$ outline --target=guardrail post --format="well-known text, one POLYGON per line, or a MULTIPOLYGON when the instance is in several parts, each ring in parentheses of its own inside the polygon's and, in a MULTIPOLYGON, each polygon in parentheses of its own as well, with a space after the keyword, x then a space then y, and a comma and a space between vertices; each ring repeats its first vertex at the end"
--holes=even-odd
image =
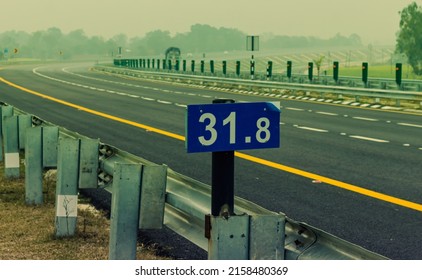
POLYGON ((136 259, 136 251, 137 237, 139 218, 140 190, 142 165, 138 164, 134 164, 116 163, 114 166, 111 213, 109 255, 109 259, 114 260, 132 260, 136 259))
POLYGON ((9 105, 4 105, 6 106, 1 106, 1 115, 0 126, 2 135, 4 135, 4 132, 3 121, 5 117, 9 117, 13 116, 14 111, 14 107, 9 105))
POLYGON ((250 236, 249 245, 249 260, 281 260, 285 259, 285 251, 284 247, 285 239, 285 226, 286 218, 284 214, 275 214, 273 215, 255 215, 250 217, 250 223, 249 232, 250 236))
POLYGON ((208 245, 208 260, 247 260, 249 256, 248 240, 249 240, 249 215, 235 216, 231 216, 227 218, 212 215, 206 217, 209 218, 210 230, 209 236, 207 236, 209 240, 208 245))
POLYGON ((74 236, 76 229, 78 193, 78 176, 79 172, 78 168, 79 158, 79 149, 80 143, 79 139, 65 138, 60 138, 58 146, 58 160, 57 175, 56 198, 56 236, 60 237, 65 236, 74 236))
POLYGON ((3 160, 3 145, 4 139, 3 141, 4 131, 4 118, 12 116, 13 114, 14 109, 13 106, 7 105, 2 105, 4 106, 0 106, 0 137, 0 160, 3 160))
POLYGON ((26 204, 33 205, 41 205, 43 202, 43 178, 42 174, 43 170, 42 157, 42 127, 34 127, 26 129, 26 136, 25 159, 25 200, 26 204))
POLYGON ((79 189, 95 188, 99 187, 98 186, 98 179, 99 157, 99 139, 81 139, 80 149, 79 164, 79 189))
POLYGON ((32 116, 30 115, 18 115, 18 136, 19 144, 18 142, 19 150, 24 150, 26 145, 26 129, 32 127, 32 116))
POLYGON ((167 177, 167 166, 153 165, 149 166, 145 165, 142 170, 142 176, 139 217, 139 229, 161 229, 163 225, 165 206, 165 200, 167 177))
POLYGON ((208 239, 208 259, 213 260, 281 260, 285 259, 285 251, 284 247, 285 239, 285 223, 286 219, 284 214, 250 215, 243 214, 227 217, 207 215, 205 224, 209 226, 206 229, 206 236, 208 239))
POLYGON ((57 152, 59 129, 55 126, 51 126, 43 127, 39 126, 37 127, 30 127, 25 130, 26 137, 25 154, 25 200, 27 204, 39 205, 43 203, 43 167, 57 167, 57 152))
POLYGON ((4 140, 5 174, 5 178, 18 178, 20 175, 20 161, 19 150, 18 127, 18 116, 10 116, 3 119, 4 140))
POLYGON ((47 127, 42 127, 42 163, 43 167, 52 168, 57 167, 58 163, 58 148, 59 128, 56 126, 45 126, 47 127))

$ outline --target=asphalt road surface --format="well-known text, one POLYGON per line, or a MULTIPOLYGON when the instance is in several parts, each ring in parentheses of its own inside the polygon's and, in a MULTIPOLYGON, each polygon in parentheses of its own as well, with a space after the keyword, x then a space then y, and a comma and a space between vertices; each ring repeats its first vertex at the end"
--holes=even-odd
MULTIPOLYGON (((235 194, 273 211, 282 212, 294 220, 307 223, 372 251, 393 259, 422 259, 422 114, 414 112, 399 112, 305 100, 282 99, 234 92, 108 75, 92 71, 89 64, 52 64, 48 65, 4 66, 0 69, 0 100, 56 124, 117 147, 157 163, 165 163, 174 170, 208 184, 211 182, 211 157, 209 153, 187 154, 184 142, 176 137, 185 135, 185 119, 186 105, 210 103, 216 98, 230 98, 239 101, 281 101, 280 137, 281 147, 276 149, 242 151, 242 155, 253 155, 253 160, 240 156, 235 159, 235 194), (133 125, 134 123, 161 129, 169 134, 160 134, 133 125), (101 116, 91 112, 102 112, 101 116), (93 110, 88 113, 85 108, 93 110)), ((199 252, 198 258, 204 257, 199 252)))

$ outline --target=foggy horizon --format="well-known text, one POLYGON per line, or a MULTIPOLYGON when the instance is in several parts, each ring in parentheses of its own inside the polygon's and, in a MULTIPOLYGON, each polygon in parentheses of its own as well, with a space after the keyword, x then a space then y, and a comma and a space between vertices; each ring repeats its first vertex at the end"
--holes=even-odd
POLYGON ((83 30, 87 36, 98 36, 108 39, 119 34, 126 34, 128 38, 143 37, 149 32, 157 30, 168 31, 173 37, 177 34, 189 32, 192 25, 199 24, 209 25, 216 28, 224 27, 236 29, 250 35, 257 35, 264 36, 270 34, 277 35, 314 37, 325 39, 333 37, 337 34, 347 37, 355 33, 361 38, 364 45, 372 44, 379 45, 394 45, 399 25, 400 16, 399 12, 414 0, 404 0, 384 1, 381 6, 379 0, 322 0, 318 1, 306 0, 300 0, 292 2, 276 0, 264 0, 259 3, 255 3, 238 0, 226 1, 218 0, 212 1, 182 0, 177 3, 163 0, 147 1, 122 0, 118 1, 105 0, 101 1, 78 0, 62 3, 50 0, 31 1, 27 0, 6 1, 2 6, 3 13, 0 20, 2 28, 0 33, 7 31, 23 31, 29 33, 46 30, 54 27, 59 29, 65 34, 75 30, 83 30))

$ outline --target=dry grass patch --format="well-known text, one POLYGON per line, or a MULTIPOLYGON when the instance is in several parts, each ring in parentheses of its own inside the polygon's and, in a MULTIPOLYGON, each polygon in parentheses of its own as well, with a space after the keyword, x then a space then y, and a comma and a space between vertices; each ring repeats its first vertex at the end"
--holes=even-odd
MULTIPOLYGON (((44 204, 40 206, 30 206, 25 204, 25 187, 23 178, 10 180, 4 179, 3 164, 0 164, 0 260, 107 260, 109 251, 109 234, 110 224, 106 214, 84 204, 79 209, 76 235, 72 237, 62 238, 55 237, 55 221, 54 190, 49 183, 45 184, 44 195, 44 204)), ((164 259, 155 254, 154 250, 139 244, 137 259, 164 259)))

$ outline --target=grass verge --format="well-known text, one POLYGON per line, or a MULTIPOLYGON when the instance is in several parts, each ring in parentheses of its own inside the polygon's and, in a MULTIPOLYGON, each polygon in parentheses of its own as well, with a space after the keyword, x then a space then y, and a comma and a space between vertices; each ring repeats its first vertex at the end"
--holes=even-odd
MULTIPOLYGON (((78 226, 75 236, 64 238, 55 238, 55 184, 44 178, 44 204, 39 206, 30 206, 25 204, 25 191, 24 178, 10 179, 4 179, 4 162, 0 162, 0 260, 107 260, 109 252, 109 241, 110 223, 105 212, 98 211, 87 203, 87 199, 80 199, 78 214, 78 226)), ((138 243, 137 259, 151 260, 162 259, 153 249, 138 243)))

